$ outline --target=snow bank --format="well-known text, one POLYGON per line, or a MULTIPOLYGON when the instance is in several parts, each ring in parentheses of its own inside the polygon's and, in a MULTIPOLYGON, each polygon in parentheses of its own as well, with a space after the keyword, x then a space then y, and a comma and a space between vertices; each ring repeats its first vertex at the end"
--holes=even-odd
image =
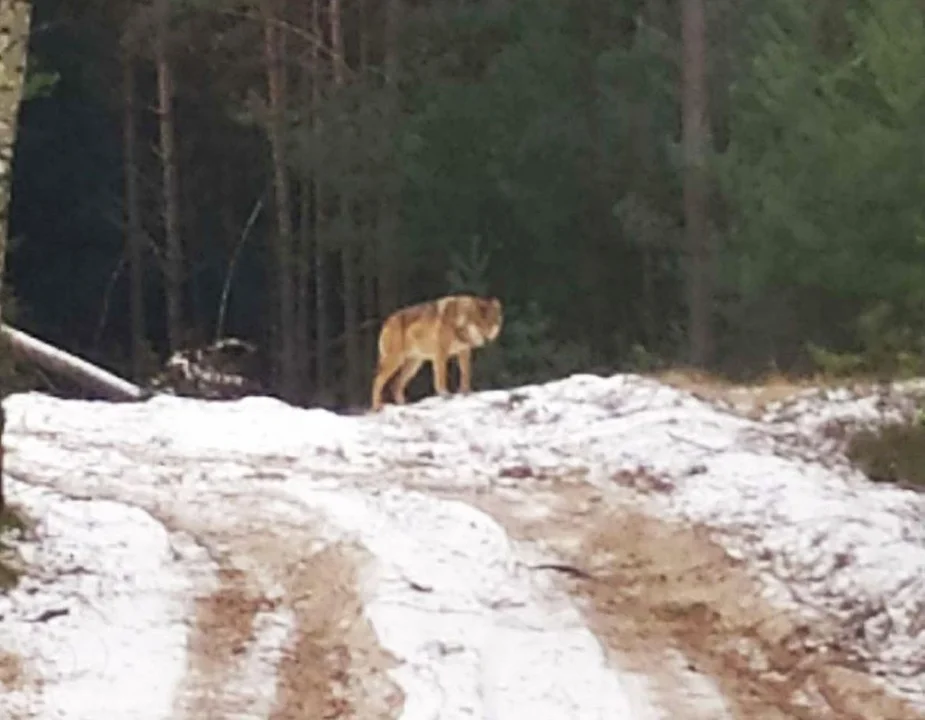
POLYGON ((357 429, 350 419, 324 410, 303 410, 268 397, 249 397, 238 400, 213 402, 170 396, 158 396, 141 403, 112 403, 104 401, 61 401, 39 393, 29 393, 8 397, 4 405, 8 412, 20 418, 23 432, 60 434, 65 443, 79 436, 82 441, 120 448, 156 448, 172 455, 203 456, 215 451, 234 456, 267 454, 284 455, 301 451, 308 446, 336 450, 340 443, 355 437, 357 429))

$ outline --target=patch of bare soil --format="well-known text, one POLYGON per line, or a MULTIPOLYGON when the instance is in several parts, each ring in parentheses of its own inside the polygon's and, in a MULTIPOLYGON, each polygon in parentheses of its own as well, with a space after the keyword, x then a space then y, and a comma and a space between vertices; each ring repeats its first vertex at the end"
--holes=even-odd
POLYGON ((196 598, 196 609, 189 640, 189 679, 195 678, 198 690, 192 694, 189 710, 192 717, 219 718, 231 717, 244 711, 234 696, 221 691, 234 679, 232 672, 237 662, 254 639, 254 623, 258 612, 268 603, 266 599, 248 587, 248 578, 242 571, 228 567, 221 567, 218 572, 219 587, 207 596, 196 598))
MULTIPOLYGON (((21 655, 4 649, 0 649, 0 696, 19 690, 32 690, 34 695, 38 695, 41 691, 42 682, 40 678, 35 675, 28 663, 21 655)), ((23 707, 10 706, 8 702, 4 709, 7 714, 3 716, 11 720, 18 720, 30 716, 23 707)))
POLYGON ((0 650, 0 686, 9 690, 18 689, 22 685, 26 675, 24 661, 20 655, 8 651, 0 650))
POLYGON ((530 541, 555 553, 563 561, 560 567, 536 567, 535 572, 555 572, 562 587, 579 599, 589 626, 610 651, 616 665, 649 676, 655 692, 667 710, 686 720, 713 720, 720 713, 703 697, 697 697, 697 674, 712 679, 724 697, 729 715, 744 720, 762 719, 837 720, 919 720, 925 716, 906 703, 887 694, 869 675, 851 668, 837 646, 838 628, 809 625, 767 604, 758 587, 741 564, 729 557, 703 527, 677 524, 604 503, 595 488, 574 480, 544 481, 540 487, 530 489, 531 507, 541 503, 550 513, 540 517, 520 512, 524 504, 522 491, 511 489, 454 496, 489 512, 515 539, 530 541), (671 651, 680 651, 689 666, 670 662, 671 651))
POLYGON ((364 556, 360 547, 339 544, 327 547, 298 563, 286 583, 296 617, 296 635, 280 663, 277 679, 277 703, 269 720, 301 720, 305 718, 397 718, 404 701, 402 692, 387 679, 386 671, 395 665, 394 659, 380 647, 373 630, 363 615, 362 601, 357 593, 356 559, 364 556))

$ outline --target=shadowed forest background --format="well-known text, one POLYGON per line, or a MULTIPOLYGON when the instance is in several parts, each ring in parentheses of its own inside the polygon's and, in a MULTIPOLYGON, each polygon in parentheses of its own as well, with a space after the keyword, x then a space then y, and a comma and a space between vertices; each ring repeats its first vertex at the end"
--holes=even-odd
POLYGON ((366 402, 380 321, 399 306, 458 290, 495 294, 506 304, 506 326, 498 345, 475 355, 476 387, 541 380, 575 371, 646 370, 685 363, 740 377, 768 372, 921 372, 925 305, 925 11, 918 0, 683 0, 150 0, 35 0, 27 93, 16 144, 8 268, 17 325, 138 381, 155 371, 171 351, 230 335, 252 340, 267 352, 273 392, 299 403, 354 404, 366 402))

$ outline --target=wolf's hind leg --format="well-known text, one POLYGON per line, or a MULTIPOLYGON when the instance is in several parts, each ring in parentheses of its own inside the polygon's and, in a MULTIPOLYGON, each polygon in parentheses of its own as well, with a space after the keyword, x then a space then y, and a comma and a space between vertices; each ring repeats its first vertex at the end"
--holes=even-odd
POLYGON ((382 396, 384 387, 401 366, 401 362, 392 356, 385 359, 380 359, 377 368, 376 375, 373 382, 371 397, 371 410, 378 411, 382 406, 382 396))
POLYGON ((407 385, 419 371, 423 363, 422 359, 407 359, 402 366, 400 374, 396 382, 394 393, 396 404, 405 404, 405 390, 407 385))

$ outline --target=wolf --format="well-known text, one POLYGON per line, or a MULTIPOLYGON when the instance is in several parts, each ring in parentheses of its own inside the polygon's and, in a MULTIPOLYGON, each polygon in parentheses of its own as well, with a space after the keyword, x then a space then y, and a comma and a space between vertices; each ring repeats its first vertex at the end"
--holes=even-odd
POLYGON ((460 370, 460 392, 467 393, 471 391, 471 351, 497 339, 503 325, 503 306, 498 298, 459 294, 451 295, 401 308, 389 316, 382 325, 378 341, 378 362, 372 387, 371 411, 378 411, 383 405, 383 390, 394 374, 400 371, 393 394, 396 404, 404 404, 406 387, 425 361, 432 363, 434 391, 441 396, 447 394, 447 365, 450 357, 457 357, 460 370))

